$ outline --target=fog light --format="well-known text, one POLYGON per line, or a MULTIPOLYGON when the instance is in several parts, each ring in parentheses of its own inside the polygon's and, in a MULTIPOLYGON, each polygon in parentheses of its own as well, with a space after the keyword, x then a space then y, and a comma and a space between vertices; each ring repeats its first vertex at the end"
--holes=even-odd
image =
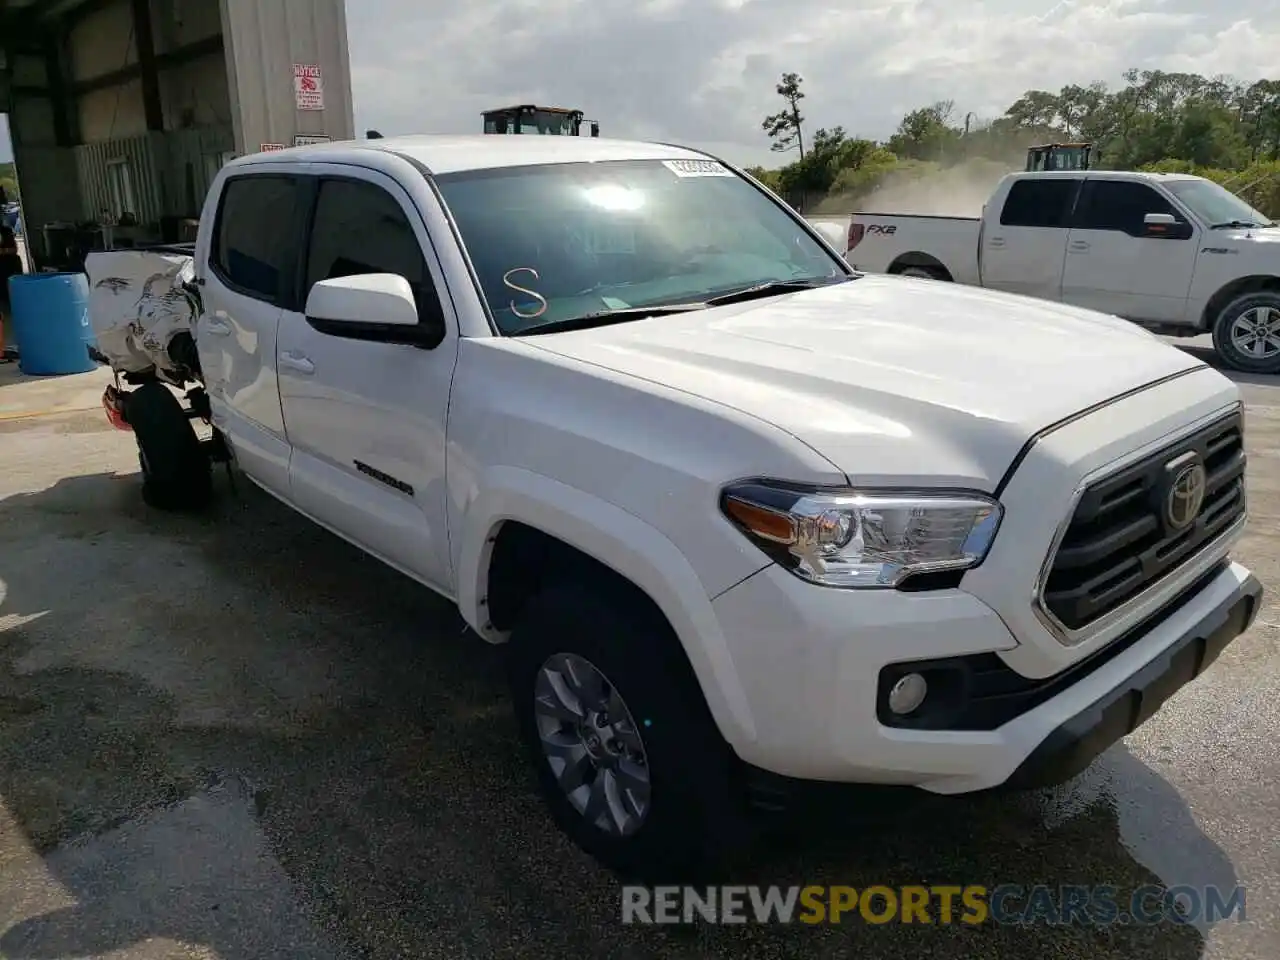
POLYGON ((924 677, 918 673, 911 673, 902 677, 895 682, 888 695, 888 704, 893 713, 900 715, 906 715, 917 709, 924 701, 928 691, 928 685, 924 677))

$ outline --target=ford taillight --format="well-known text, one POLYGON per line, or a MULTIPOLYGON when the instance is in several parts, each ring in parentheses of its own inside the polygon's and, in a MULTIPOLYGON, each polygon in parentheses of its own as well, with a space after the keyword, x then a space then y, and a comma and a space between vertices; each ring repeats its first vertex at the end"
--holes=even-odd
POLYGON ((865 231, 864 225, 851 221, 848 232, 846 253, 853 250, 863 238, 865 231))

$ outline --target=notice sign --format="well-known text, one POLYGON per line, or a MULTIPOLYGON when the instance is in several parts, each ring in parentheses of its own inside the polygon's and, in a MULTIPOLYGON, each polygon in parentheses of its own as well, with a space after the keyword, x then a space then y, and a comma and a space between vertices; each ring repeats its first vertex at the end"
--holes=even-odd
POLYGON ((285 149, 285 145, 280 143, 264 143, 260 145, 260 152, 267 152, 283 150, 285 149))
POLYGON ((296 109, 300 111, 324 111, 323 86, 320 67, 316 64, 294 64, 293 69, 296 109))
POLYGON ((322 135, 297 135, 294 140, 295 146, 299 146, 326 143, 331 142, 331 137, 322 135))

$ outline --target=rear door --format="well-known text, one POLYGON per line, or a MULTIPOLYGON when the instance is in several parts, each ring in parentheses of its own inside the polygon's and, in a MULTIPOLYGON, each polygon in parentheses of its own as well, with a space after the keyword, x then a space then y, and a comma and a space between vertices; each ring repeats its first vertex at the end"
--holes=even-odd
POLYGON ((1062 299, 1072 304, 1135 320, 1178 322, 1184 315, 1199 245, 1200 228, 1173 202, 1149 184, 1139 181, 1090 176, 1086 181, 1074 212, 1068 240, 1062 299), (1146 227, 1146 214, 1172 214, 1176 224, 1146 227))
POLYGON ((276 336, 284 299, 291 287, 296 271, 299 182, 295 174, 277 164, 268 173, 247 169, 230 173, 217 194, 217 207, 204 215, 214 217, 212 230, 198 246, 196 267, 204 308, 196 326, 196 340, 215 422, 231 442, 238 464, 254 479, 279 494, 287 496, 289 451, 280 404, 276 364, 276 336))
POLYGON ((984 287, 1050 300, 1061 299, 1063 268, 1068 236, 1069 217, 1084 177, 1055 177, 1024 178, 1013 182, 1000 210, 985 221, 981 242, 981 279, 984 287))
POLYGON ((387 562, 445 592, 451 591, 451 565, 447 534, 445 482, 445 431, 450 387, 459 344, 457 326, 443 280, 422 216, 407 192, 391 177, 368 169, 312 163, 309 189, 310 225, 298 292, 282 314, 277 352, 284 419, 292 449, 290 483, 296 506, 387 562), (438 327, 444 314, 444 338, 432 347, 406 342, 403 332, 346 331, 305 316, 305 302, 312 286, 323 279, 369 273, 390 273, 405 277, 413 287, 423 321, 438 327))

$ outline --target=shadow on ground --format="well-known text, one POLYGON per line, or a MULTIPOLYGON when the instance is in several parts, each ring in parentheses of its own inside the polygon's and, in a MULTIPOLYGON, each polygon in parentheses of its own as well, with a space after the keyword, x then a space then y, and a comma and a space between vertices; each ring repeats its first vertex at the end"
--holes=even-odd
MULTIPOLYGON (((638 927, 619 924, 619 884, 555 834, 520 760, 501 676, 500 652, 468 635, 450 606, 252 489, 223 497, 211 517, 185 520, 152 513, 140 505, 135 478, 94 475, 65 480, 47 491, 0 500, 0 814, 0 865, 0 955, 13 960, 67 960, 161 940, 207 948, 225 960, 346 956, 616 957, 974 957, 1192 960, 1202 954, 1203 933, 1188 925, 1113 928, 883 925, 638 927)), ((1120 747, 1068 788, 1044 795, 925 801, 919 809, 868 825, 831 812, 762 852, 738 882, 790 884, 1106 884, 1128 893, 1158 882, 1234 887, 1236 875, 1225 855, 1199 831, 1177 793, 1120 747)))
POLYGON ((1228 368, 1211 344, 1190 343, 1176 340, 1171 342, 1180 349, 1217 370, 1237 384, 1266 387, 1275 386, 1280 380, 1276 375, 1245 373, 1228 368))

